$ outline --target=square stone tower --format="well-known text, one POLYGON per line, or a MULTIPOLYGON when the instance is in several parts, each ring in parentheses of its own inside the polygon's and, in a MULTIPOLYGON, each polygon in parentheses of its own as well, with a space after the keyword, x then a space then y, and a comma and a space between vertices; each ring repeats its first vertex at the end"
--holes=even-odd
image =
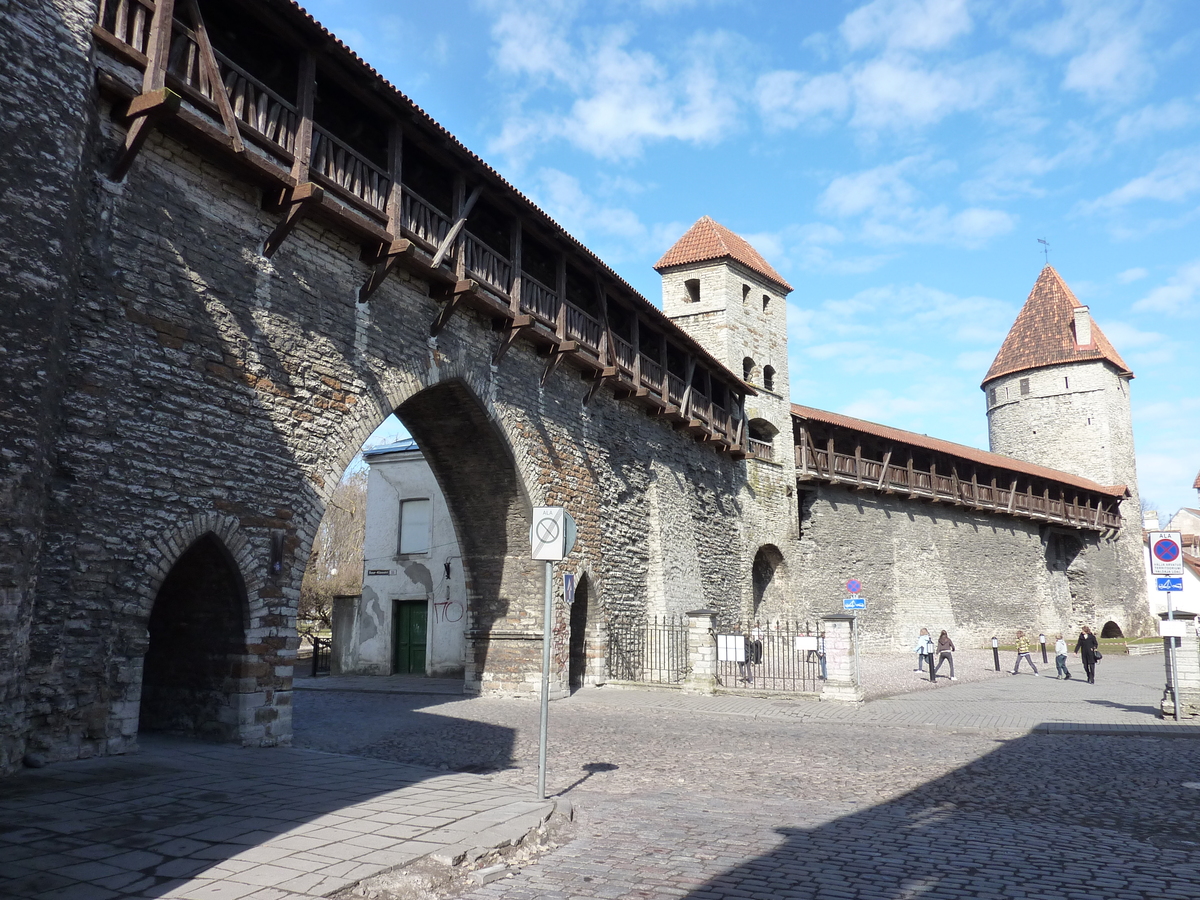
POLYGON ((753 389, 745 403, 749 444, 742 524, 749 567, 743 608, 749 618, 764 618, 784 609, 789 598, 786 558, 797 533, 795 461, 789 384, 786 297, 793 289, 746 240, 704 215, 663 256, 654 267, 662 275, 664 313, 753 389))

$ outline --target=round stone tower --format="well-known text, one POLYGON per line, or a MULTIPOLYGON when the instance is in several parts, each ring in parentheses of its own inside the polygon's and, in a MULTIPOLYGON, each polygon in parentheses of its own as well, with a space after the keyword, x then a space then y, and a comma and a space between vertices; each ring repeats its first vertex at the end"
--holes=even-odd
POLYGON ((749 438, 745 489, 740 497, 743 513, 741 518, 746 558, 742 615, 766 620, 783 614, 790 599, 787 558, 797 538, 795 455, 789 385, 786 298, 793 289, 746 240, 704 215, 663 256, 654 267, 662 275, 664 313, 727 368, 741 377, 754 391, 745 400, 746 429, 749 438))
POLYGON ((1124 485, 1129 493, 1119 509, 1125 525, 1105 542, 1118 569, 1104 578, 1079 551, 1087 543, 1077 536, 1053 531, 1047 535, 1048 558, 1066 559, 1065 570, 1074 580, 1073 595, 1090 567, 1087 602, 1077 604, 1081 624, 1104 625, 1106 617, 1136 631, 1144 627, 1145 602, 1141 555, 1141 524, 1130 403, 1130 382, 1135 376, 1054 268, 1045 266, 981 385, 986 397, 991 451, 1083 477, 1106 486, 1124 485))

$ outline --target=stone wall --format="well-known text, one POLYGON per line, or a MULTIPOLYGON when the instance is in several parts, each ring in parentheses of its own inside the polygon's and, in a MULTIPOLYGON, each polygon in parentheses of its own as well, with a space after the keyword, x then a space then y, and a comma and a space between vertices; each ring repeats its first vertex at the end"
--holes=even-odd
MULTIPOLYGON (((54 443, 61 483, 47 511, 29 645, 30 717, 6 730, 13 761, 27 747, 54 760, 129 750, 136 744, 141 671, 150 612, 173 564, 195 540, 212 531, 227 545, 246 583, 245 648, 224 685, 242 743, 273 744, 290 738, 291 667, 296 653, 295 610, 303 568, 329 492, 367 434, 395 409, 427 453, 443 487, 464 549, 470 603, 468 676, 479 690, 535 691, 539 685, 542 565, 528 560, 528 510, 537 503, 566 504, 580 525, 578 544, 567 567, 589 577, 590 599, 602 618, 645 616, 651 533, 661 546, 694 548, 669 586, 696 605, 736 598, 743 563, 736 501, 746 468, 605 391, 583 406, 587 386, 565 365, 540 387, 544 360, 520 343, 492 366, 498 335, 471 313, 458 314, 434 340, 427 329, 439 310, 423 282, 395 273, 365 306, 354 301, 368 270, 356 244, 312 221, 303 223, 270 261, 257 252, 275 217, 262 211, 259 191, 160 133, 150 139, 123 185, 98 176, 121 135, 106 107, 84 166, 92 185, 80 214, 82 283, 69 322, 61 437, 54 443), (654 517, 648 492, 666 482, 686 516, 654 517)), ((557 607, 554 690, 566 690, 568 610, 557 607)))
MULTIPOLYGON (((764 618, 780 616, 815 622, 821 615, 841 610, 847 579, 858 578, 868 607, 862 615, 862 645, 868 649, 910 649, 920 628, 946 629, 960 646, 985 646, 995 634, 1005 641, 1019 628, 1036 633, 1074 632, 1084 623, 1096 629, 1112 616, 1105 599, 1122 578, 1116 543, 1082 532, 1066 531, 1007 516, 980 514, 944 504, 907 500, 894 495, 821 484, 801 492, 801 537, 783 547, 792 589, 791 607, 764 609, 764 618)), ((1118 624, 1128 628, 1129 619, 1117 618, 1118 624)))

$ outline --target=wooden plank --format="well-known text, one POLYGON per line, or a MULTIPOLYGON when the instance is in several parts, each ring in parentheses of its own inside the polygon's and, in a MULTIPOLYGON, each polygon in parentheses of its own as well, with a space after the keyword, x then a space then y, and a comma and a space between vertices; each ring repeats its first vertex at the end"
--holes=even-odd
POLYGON ((220 70, 198 5, 196 0, 184 0, 192 21, 202 66, 207 73, 212 88, 213 98, 218 107, 222 121, 229 136, 231 148, 236 153, 244 153, 245 147, 240 135, 240 128, 231 106, 228 94, 224 89, 220 75, 220 70))
POLYGON ((283 217, 264 243, 263 255, 268 258, 272 256, 304 217, 310 214, 323 198, 324 190, 320 186, 307 182, 298 185, 289 192, 286 211, 283 217))
POLYGON ((297 104, 298 118, 294 149, 295 157, 291 173, 298 184, 310 181, 309 171, 312 149, 313 121, 313 110, 316 86, 316 58, 314 52, 308 51, 302 55, 299 66, 297 104))
POLYGON ((888 449, 885 454, 880 477, 876 486, 876 490, 882 490, 888 482, 887 479, 891 456, 892 456, 892 450, 888 449))
POLYGON ((482 193, 482 184, 475 188, 465 202, 459 214, 436 251, 431 264, 433 268, 439 267, 447 255, 465 224, 471 209, 482 193))
POLYGON ((393 269, 406 257, 411 257, 414 253, 416 248, 412 241, 402 239, 395 241, 386 249, 383 259, 375 265, 367 280, 360 289, 358 296, 360 303, 367 302, 393 269))
POLYGON ((149 92, 145 92, 131 100, 129 106, 134 111, 133 120, 128 129, 123 146, 116 158, 110 171, 109 178, 116 183, 122 181, 149 135, 158 124, 178 113, 181 105, 181 96, 168 88, 163 87, 149 92))

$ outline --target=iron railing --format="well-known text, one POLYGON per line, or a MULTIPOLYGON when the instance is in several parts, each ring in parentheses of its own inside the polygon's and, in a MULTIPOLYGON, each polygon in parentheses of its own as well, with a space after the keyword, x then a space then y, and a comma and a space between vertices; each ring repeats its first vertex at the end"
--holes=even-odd
POLYGON ((792 692, 814 692, 819 690, 824 676, 824 635, 805 624, 776 621, 763 623, 735 623, 731 626, 719 626, 717 637, 717 683, 728 689, 792 692))
POLYGON ((631 623, 615 623, 609 627, 608 652, 609 676, 615 680, 660 684, 681 684, 688 673, 688 623, 686 618, 672 616, 631 623))

